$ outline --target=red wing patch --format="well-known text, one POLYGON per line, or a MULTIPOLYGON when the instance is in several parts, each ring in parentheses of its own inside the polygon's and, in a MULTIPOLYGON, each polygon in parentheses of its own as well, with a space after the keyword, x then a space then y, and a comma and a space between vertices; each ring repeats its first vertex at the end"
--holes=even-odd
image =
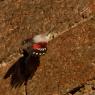
POLYGON ((32 54, 35 55, 39 55, 40 56, 45 54, 47 50, 47 43, 35 43, 37 44, 33 44, 32 47, 33 51, 32 54))

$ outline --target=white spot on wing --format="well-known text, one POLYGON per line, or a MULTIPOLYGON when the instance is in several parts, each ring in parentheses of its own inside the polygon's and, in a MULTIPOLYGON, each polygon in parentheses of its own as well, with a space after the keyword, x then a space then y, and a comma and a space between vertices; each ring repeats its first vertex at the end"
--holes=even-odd
POLYGON ((42 55, 40 52, 39 55, 42 55))
POLYGON ((35 54, 35 52, 32 53, 35 54))
POLYGON ((38 55, 38 53, 35 54, 38 55))

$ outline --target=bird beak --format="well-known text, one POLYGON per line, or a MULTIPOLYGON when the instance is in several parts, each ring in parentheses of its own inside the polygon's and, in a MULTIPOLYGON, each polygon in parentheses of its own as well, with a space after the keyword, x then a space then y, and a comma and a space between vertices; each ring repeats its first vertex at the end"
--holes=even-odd
POLYGON ((49 41, 53 39, 54 38, 53 33, 49 32, 46 34, 46 36, 49 41))

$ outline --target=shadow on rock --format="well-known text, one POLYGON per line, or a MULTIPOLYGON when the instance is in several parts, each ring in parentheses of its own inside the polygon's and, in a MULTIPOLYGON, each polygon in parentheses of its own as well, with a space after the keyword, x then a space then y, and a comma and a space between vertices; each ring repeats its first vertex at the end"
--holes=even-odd
POLYGON ((27 59, 28 54, 25 50, 23 54, 24 56, 20 58, 19 58, 17 62, 14 62, 16 63, 12 65, 6 73, 4 77, 4 79, 8 78, 9 76, 11 79, 11 83, 10 81, 11 86, 17 88, 15 87, 19 87, 23 84, 27 84, 27 81, 31 78, 32 78, 36 71, 38 66, 39 66, 40 62, 40 57, 38 56, 31 56, 28 61, 29 62, 25 63, 26 57, 27 59))

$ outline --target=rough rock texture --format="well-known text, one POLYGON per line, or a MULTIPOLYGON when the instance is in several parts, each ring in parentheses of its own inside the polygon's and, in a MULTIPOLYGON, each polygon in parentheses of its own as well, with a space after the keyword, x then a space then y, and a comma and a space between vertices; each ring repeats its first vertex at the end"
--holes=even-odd
POLYGON ((11 90, 10 81, 10 77, 6 80, 2 79, 2 78, 5 74, 12 64, 14 64, 17 58, 17 56, 12 56, 18 53, 18 49, 20 48, 21 44, 20 44, 22 40, 33 35, 44 32, 48 32, 49 31, 54 27, 53 32, 61 32, 77 23, 86 18, 87 18, 92 15, 94 16, 93 18, 77 26, 73 29, 71 29, 60 36, 51 41, 48 45, 48 50, 46 55, 42 57, 41 58, 40 66, 39 66, 32 79, 29 80, 27 88, 28 92, 28 95, 82 95, 94 95, 95 91, 95 79, 94 81, 95 73, 95 20, 95 4, 94 0, 0 0, 0 61, 1 63, 6 61, 5 65, 6 64, 10 62, 7 61, 15 59, 13 61, 5 67, 1 67, 0 70, 0 95, 25 95, 25 90, 23 84, 20 88, 12 89, 11 90), (83 10, 88 9, 85 11, 83 10), (6 59, 11 58, 8 60, 6 59))

